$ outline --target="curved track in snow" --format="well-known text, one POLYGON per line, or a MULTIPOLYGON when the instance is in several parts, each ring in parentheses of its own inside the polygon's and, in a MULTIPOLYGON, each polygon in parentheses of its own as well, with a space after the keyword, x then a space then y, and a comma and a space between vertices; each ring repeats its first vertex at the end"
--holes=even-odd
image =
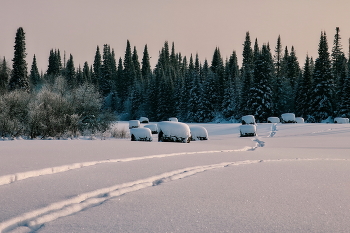
POLYGON ((198 166, 181 169, 168 172, 158 175, 130 182, 120 184, 80 194, 72 198, 51 204, 43 208, 37 209, 0 223, 0 232, 3 233, 15 230, 16 228, 25 227, 30 229, 30 231, 36 231, 44 224, 59 218, 74 214, 86 209, 99 205, 108 200, 122 195, 128 193, 136 191, 168 182, 181 179, 203 172, 211 170, 230 166, 249 165, 264 162, 279 162, 302 161, 350 161, 347 159, 324 159, 320 158, 308 159, 301 159, 298 158, 294 159, 262 160, 248 160, 233 162, 227 162, 202 166, 198 166))

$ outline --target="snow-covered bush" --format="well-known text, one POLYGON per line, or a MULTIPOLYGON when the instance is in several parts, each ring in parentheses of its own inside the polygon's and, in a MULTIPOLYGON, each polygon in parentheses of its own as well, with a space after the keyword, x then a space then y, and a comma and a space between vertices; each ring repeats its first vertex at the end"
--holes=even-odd
POLYGON ((178 119, 175 117, 171 117, 168 119, 169 121, 178 122, 178 119))
POLYGON ((129 123, 129 129, 135 128, 139 128, 140 126, 140 121, 138 120, 130 120, 129 123))
POLYGON ((242 116, 242 125, 248 124, 252 124, 254 125, 256 124, 255 119, 256 118, 252 115, 245 115, 247 116, 242 116))
POLYGON ((188 125, 184 123, 168 121, 158 122, 158 141, 161 142, 178 142, 189 143, 190 141, 191 134, 190 133, 190 129, 188 125))
POLYGON ((140 117, 140 120, 139 118, 140 123, 149 123, 149 119, 146 117, 140 117))
POLYGON ((243 137, 247 137, 256 136, 256 126, 251 124, 249 125, 240 125, 240 136, 243 137))
POLYGON ((130 129, 131 141, 152 141, 152 134, 150 129, 148 128, 132 128, 130 129))
POLYGON ((334 123, 342 124, 346 124, 349 123, 349 118, 343 118, 338 117, 334 118, 334 123))
POLYGON ((268 121, 267 119, 268 123, 280 123, 280 119, 277 117, 268 117, 268 121))
POLYGON ((304 118, 300 117, 296 117, 295 119, 296 123, 304 123, 304 118))
POLYGON ((295 114, 293 113, 285 113, 281 115, 281 120, 282 118, 281 122, 284 123, 296 123, 295 116, 295 114))
POLYGON ((148 124, 150 125, 145 125, 144 128, 149 128, 151 130, 152 134, 157 134, 158 132, 158 128, 156 124, 148 124))
POLYGON ((192 141, 201 140, 208 140, 208 133, 206 129, 202 126, 190 126, 191 139, 192 141))

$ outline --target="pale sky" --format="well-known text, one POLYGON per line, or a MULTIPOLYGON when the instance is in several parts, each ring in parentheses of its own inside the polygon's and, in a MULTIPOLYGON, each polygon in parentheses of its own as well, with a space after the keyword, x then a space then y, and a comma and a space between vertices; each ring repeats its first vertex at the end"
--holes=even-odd
POLYGON ((264 43, 270 42, 270 47, 274 50, 278 36, 280 34, 283 48, 294 46, 299 62, 303 65, 307 53, 316 58, 321 31, 326 30, 329 46, 331 50, 336 27, 340 27, 340 32, 344 52, 348 55, 350 32, 349 24, 350 20, 350 0, 100 0, 0 0, 0 15, 1 19, 0 28, 0 57, 5 56, 8 61, 12 60, 15 34, 18 27, 23 27, 26 34, 27 61, 29 71, 32 63, 33 55, 36 54, 39 70, 46 71, 50 49, 60 49, 62 58, 65 50, 68 58, 69 53, 73 54, 75 66, 82 65, 86 61, 92 65, 97 45, 102 49, 104 44, 108 44, 115 50, 116 58, 124 57, 126 42, 128 38, 132 46, 136 46, 140 61, 142 57, 144 46, 148 44, 152 68, 156 63, 159 53, 165 41, 174 42, 176 52, 180 52, 188 57, 197 53, 202 63, 206 57, 210 63, 216 46, 219 47, 224 60, 230 56, 234 49, 237 53, 240 66, 242 61, 242 45, 244 41, 246 31, 250 32, 252 43, 258 37, 259 47, 264 43))

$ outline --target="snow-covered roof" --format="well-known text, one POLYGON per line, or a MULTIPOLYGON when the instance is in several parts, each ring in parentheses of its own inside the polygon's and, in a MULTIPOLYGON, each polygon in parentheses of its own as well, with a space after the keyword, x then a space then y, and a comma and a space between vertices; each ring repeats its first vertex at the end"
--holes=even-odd
POLYGON ((138 120, 130 120, 129 123, 129 128, 138 128, 140 125, 140 121, 138 120))
POLYGON ((140 141, 138 140, 152 141, 152 134, 150 129, 148 128, 134 128, 130 129, 130 135, 133 136, 134 136, 135 140, 140 141))
POLYGON ((293 113, 285 113, 281 115, 281 116, 284 121, 295 121, 295 114, 293 113))
POLYGON ((243 134, 255 133, 256 131, 256 126, 251 124, 249 125, 240 125, 240 132, 243 134))
POLYGON ((255 124, 255 117, 252 115, 245 115, 247 116, 242 116, 242 124, 255 124))

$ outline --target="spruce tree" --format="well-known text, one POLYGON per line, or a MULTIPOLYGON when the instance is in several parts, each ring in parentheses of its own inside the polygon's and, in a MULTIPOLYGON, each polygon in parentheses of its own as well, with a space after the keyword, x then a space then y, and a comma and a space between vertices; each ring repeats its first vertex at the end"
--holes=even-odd
POLYGON ((0 94, 1 94, 6 91, 8 84, 10 69, 7 64, 5 57, 4 57, 2 62, 0 64, 0 94))
POLYGON ((113 81, 112 76, 113 73, 112 68, 113 64, 112 63, 113 60, 111 59, 112 57, 110 47, 110 46, 106 44, 104 45, 103 54, 103 60, 101 68, 101 75, 99 80, 99 84, 100 92, 105 98, 111 91, 113 86, 112 79, 113 81))
POLYGON ((251 106, 251 110, 250 114, 256 117, 257 122, 266 122, 268 117, 271 116, 273 110, 272 91, 272 87, 271 83, 273 76, 273 65, 272 56, 267 46, 263 44, 261 51, 257 52, 255 56, 254 67, 254 82, 251 89, 251 98, 249 102, 249 106, 251 106))
POLYGON ((313 90, 311 94, 312 103, 311 104, 311 116, 309 120, 311 122, 320 122, 323 120, 325 120, 333 115, 333 106, 334 86, 334 82, 332 74, 330 56, 328 50, 327 38, 325 32, 321 32, 321 34, 318 52, 318 57, 315 62, 315 66, 313 74, 314 85, 313 90))
POLYGON ((101 54, 99 48, 99 46, 97 46, 97 47, 94 59, 93 68, 92 83, 97 87, 99 87, 99 81, 102 75, 102 61, 101 54))
POLYGON ((73 58, 73 57, 70 53, 70 56, 67 62, 66 69, 65 74, 66 72, 66 78, 68 86, 68 87, 72 89, 76 87, 77 86, 76 73, 73 58))
POLYGON ((245 41, 243 45, 243 58, 241 72, 241 83, 240 104, 240 111, 242 115, 247 115, 250 109, 250 108, 247 104, 247 102, 250 98, 250 90, 253 80, 254 65, 253 62, 253 53, 251 45, 250 36, 248 31, 246 34, 245 41))
POLYGON ((88 66, 88 62, 85 62, 83 68, 83 78, 84 82, 86 82, 90 84, 92 81, 92 79, 89 64, 88 66))
POLYGON ((129 91, 129 88, 134 84, 136 72, 135 74, 135 68, 133 63, 131 47, 129 40, 127 40, 127 44, 125 52, 124 60, 123 61, 124 70, 123 71, 123 82, 119 83, 121 84, 121 88, 122 93, 120 93, 123 101, 127 96, 129 91))
POLYGON ((342 60, 344 64, 344 65, 340 67, 344 67, 343 68, 340 73, 338 85, 338 89, 337 96, 338 96, 336 99, 338 103, 337 110, 337 116, 348 118, 350 118, 350 100, 349 95, 350 97, 350 72, 349 74, 350 66, 350 60, 347 61, 343 53, 341 61, 342 60))
POLYGON ((36 86, 40 83, 41 79, 38 69, 36 59, 36 57, 34 53, 33 60, 30 72, 30 81, 32 85, 33 86, 35 87, 36 86))
POLYGON ((281 96, 283 96, 283 86, 284 78, 282 74, 282 59, 283 61, 282 45, 280 36, 278 36, 277 43, 275 49, 274 63, 275 67, 275 77, 272 83, 273 87, 273 93, 274 111, 274 115, 278 116, 283 113, 284 109, 283 111, 284 106, 282 101, 281 100, 281 96))
POLYGON ((310 114, 309 110, 309 106, 311 102, 311 95, 313 84, 311 66, 311 59, 307 55, 305 62, 303 72, 303 74, 298 84, 296 95, 295 104, 296 102, 295 109, 295 114, 304 118, 305 119, 307 119, 310 114))
POLYGON ((13 67, 10 80, 9 81, 9 89, 12 90, 19 89, 29 91, 29 84, 27 68, 27 64, 25 59, 26 57, 26 52, 25 33, 22 27, 21 27, 19 28, 18 28, 16 33, 14 50, 13 67))

